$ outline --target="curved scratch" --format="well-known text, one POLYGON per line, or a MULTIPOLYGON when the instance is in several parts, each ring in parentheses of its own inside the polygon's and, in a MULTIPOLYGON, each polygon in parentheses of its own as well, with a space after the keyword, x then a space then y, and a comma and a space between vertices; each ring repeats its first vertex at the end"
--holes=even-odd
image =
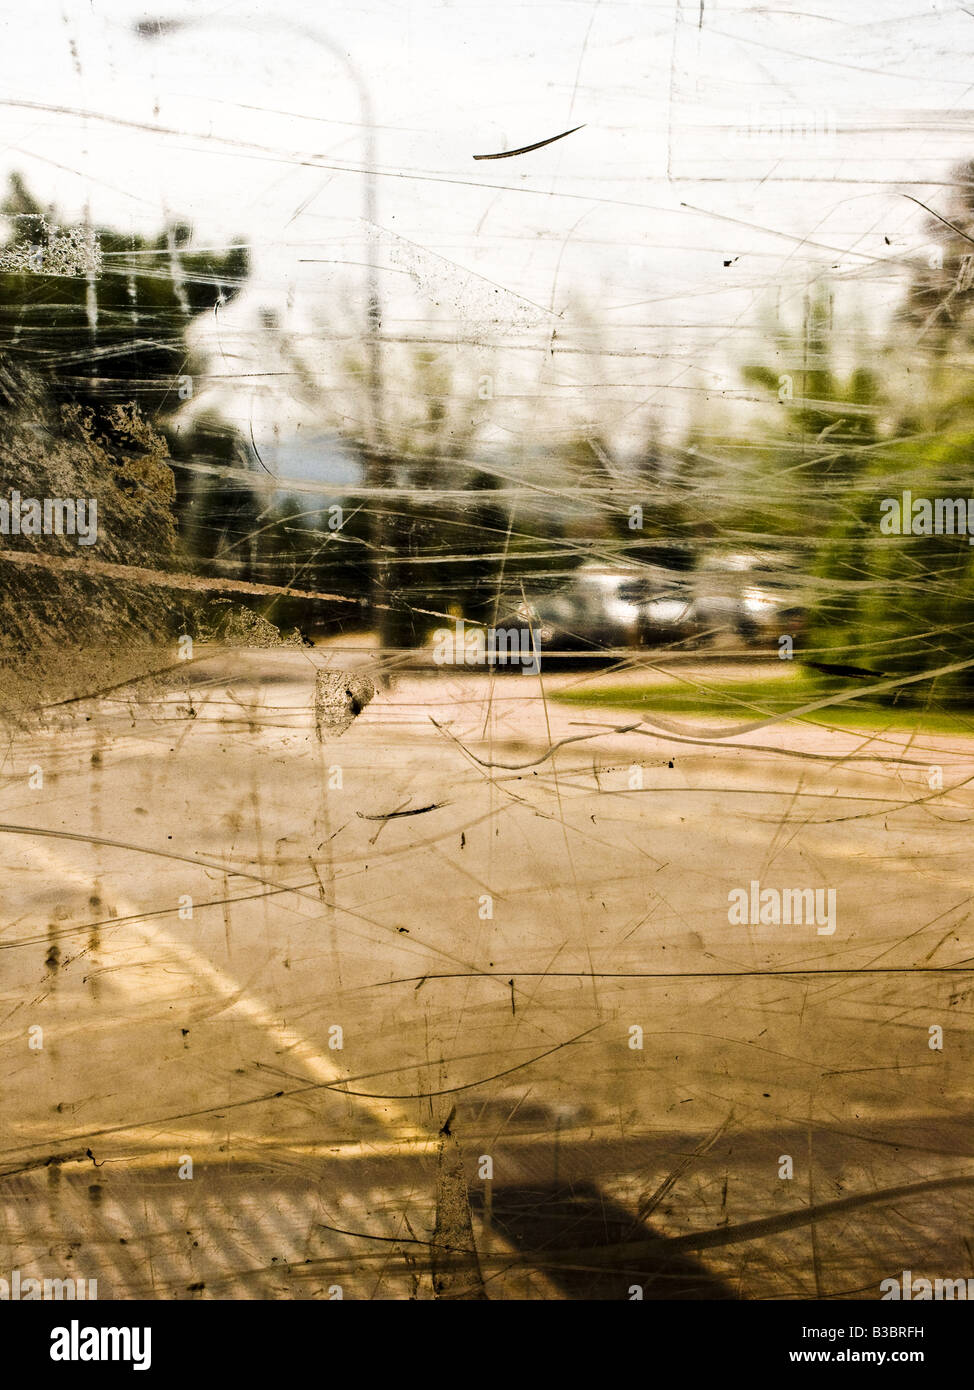
POLYGON ((580 125, 554 136, 510 151, 477 155, 472 156, 474 160, 494 160, 518 156, 542 148, 571 134, 584 127, 580 125))

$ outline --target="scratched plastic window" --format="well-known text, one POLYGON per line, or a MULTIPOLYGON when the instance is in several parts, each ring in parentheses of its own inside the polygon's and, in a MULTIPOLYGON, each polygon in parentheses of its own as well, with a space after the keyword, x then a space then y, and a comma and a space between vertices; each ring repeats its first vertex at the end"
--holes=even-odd
POLYGON ((865 1299, 959 1295, 971 1265, 971 780, 974 775, 974 113, 969 92, 974 16, 945 0, 755 6, 733 0, 547 0, 197 6, 40 2, 4 22, 0 176, 0 623, 3 1123, 0 1162, 0 1292, 5 1297, 132 1299, 865 1299))

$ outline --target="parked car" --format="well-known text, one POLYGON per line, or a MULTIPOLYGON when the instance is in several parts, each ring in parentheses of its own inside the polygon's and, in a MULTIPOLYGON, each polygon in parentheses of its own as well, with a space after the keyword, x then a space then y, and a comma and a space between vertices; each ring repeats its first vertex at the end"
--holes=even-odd
POLYGON ((665 644, 685 639, 695 631, 694 596, 688 575, 658 567, 585 562, 561 588, 548 593, 535 593, 516 607, 522 619, 535 625, 542 648, 558 651, 596 651, 665 644))
POLYGON ((790 557, 764 552, 723 552, 707 557, 700 563, 694 577, 694 611, 698 633, 704 638, 735 637, 746 642, 767 641, 785 634, 796 636, 804 627, 805 615, 797 574, 790 557))
POLYGON ((536 630, 542 647, 558 651, 596 651, 608 648, 624 648, 637 644, 640 638, 641 600, 633 586, 638 584, 640 573, 637 567, 623 567, 586 561, 563 587, 548 593, 536 592, 516 604, 515 611, 536 630))
POLYGON ((684 642, 696 634, 698 623, 691 577, 685 573, 653 567, 645 571, 639 582, 641 615, 639 628, 640 642, 647 646, 663 646, 684 642))

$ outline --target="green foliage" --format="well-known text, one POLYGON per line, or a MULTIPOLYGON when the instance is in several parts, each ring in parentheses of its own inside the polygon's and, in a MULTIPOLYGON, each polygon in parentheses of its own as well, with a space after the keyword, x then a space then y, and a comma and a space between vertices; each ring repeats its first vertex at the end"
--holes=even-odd
POLYGON ((224 253, 191 250, 192 230, 183 224, 172 224, 151 239, 106 228, 92 229, 88 271, 84 274, 83 255, 63 273, 64 256, 56 257, 58 233, 54 212, 46 212, 14 174, 1 209, 11 229, 0 249, 0 263, 20 265, 27 249, 27 269, 0 270, 0 350, 7 361, 38 371, 57 398, 76 401, 94 409, 99 416, 116 404, 136 404, 151 417, 176 411, 200 370, 187 346, 185 335, 192 318, 228 302, 239 290, 249 270, 247 249, 236 245, 224 253), (47 273, 53 259, 57 273, 47 273))
MULTIPOLYGON (((945 367, 940 351, 924 354, 912 372, 922 397, 919 406, 884 397, 876 367, 857 364, 843 376, 835 370, 828 300, 822 293, 809 300, 802 334, 776 333, 783 372, 759 363, 744 368, 747 382, 777 394, 784 428, 758 433, 750 485, 763 491, 760 505, 729 504, 724 515, 727 527, 810 543, 808 624, 803 645, 820 661, 855 665, 887 675, 909 677, 974 658, 974 551, 963 535, 889 536, 880 532, 881 501, 909 491, 917 498, 965 498, 972 493, 970 463, 974 449, 974 395, 945 367)), ((961 255, 952 233, 942 271, 918 270, 903 315, 938 342, 963 340, 969 333, 970 302, 949 289, 961 255), (940 276, 940 301, 931 301, 935 277, 940 276), (936 304, 953 300, 950 313, 942 316, 936 304)), ((914 681, 883 697, 884 703, 931 707, 974 699, 974 668, 929 681, 914 681)), ((888 377, 905 367, 903 348, 890 343, 883 354, 888 377)))

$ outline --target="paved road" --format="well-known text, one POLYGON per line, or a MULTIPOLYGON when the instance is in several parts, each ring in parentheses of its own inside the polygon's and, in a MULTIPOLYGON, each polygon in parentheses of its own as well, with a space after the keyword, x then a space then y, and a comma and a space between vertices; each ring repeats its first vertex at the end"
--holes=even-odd
POLYGON ((98 1263, 112 1296, 326 1296, 336 1282, 348 1297, 431 1297, 430 1252, 456 1179, 444 1168, 442 1127, 459 1146, 476 1250, 469 1278, 491 1297, 703 1297, 876 1297, 878 1281, 905 1268, 960 1278, 974 1273, 968 1239, 974 1165, 967 1136, 972 1087, 969 846, 974 742, 930 735, 876 739, 804 726, 773 726, 728 742, 716 721, 672 733, 610 730, 637 717, 551 701, 555 689, 584 676, 411 672, 386 680, 344 732, 315 736, 314 681, 321 667, 368 669, 368 652, 206 652, 166 684, 70 706, 12 737, 2 771, 4 1174, 7 1264, 98 1263), (760 887, 835 890, 835 929, 728 921, 728 894, 760 887))

